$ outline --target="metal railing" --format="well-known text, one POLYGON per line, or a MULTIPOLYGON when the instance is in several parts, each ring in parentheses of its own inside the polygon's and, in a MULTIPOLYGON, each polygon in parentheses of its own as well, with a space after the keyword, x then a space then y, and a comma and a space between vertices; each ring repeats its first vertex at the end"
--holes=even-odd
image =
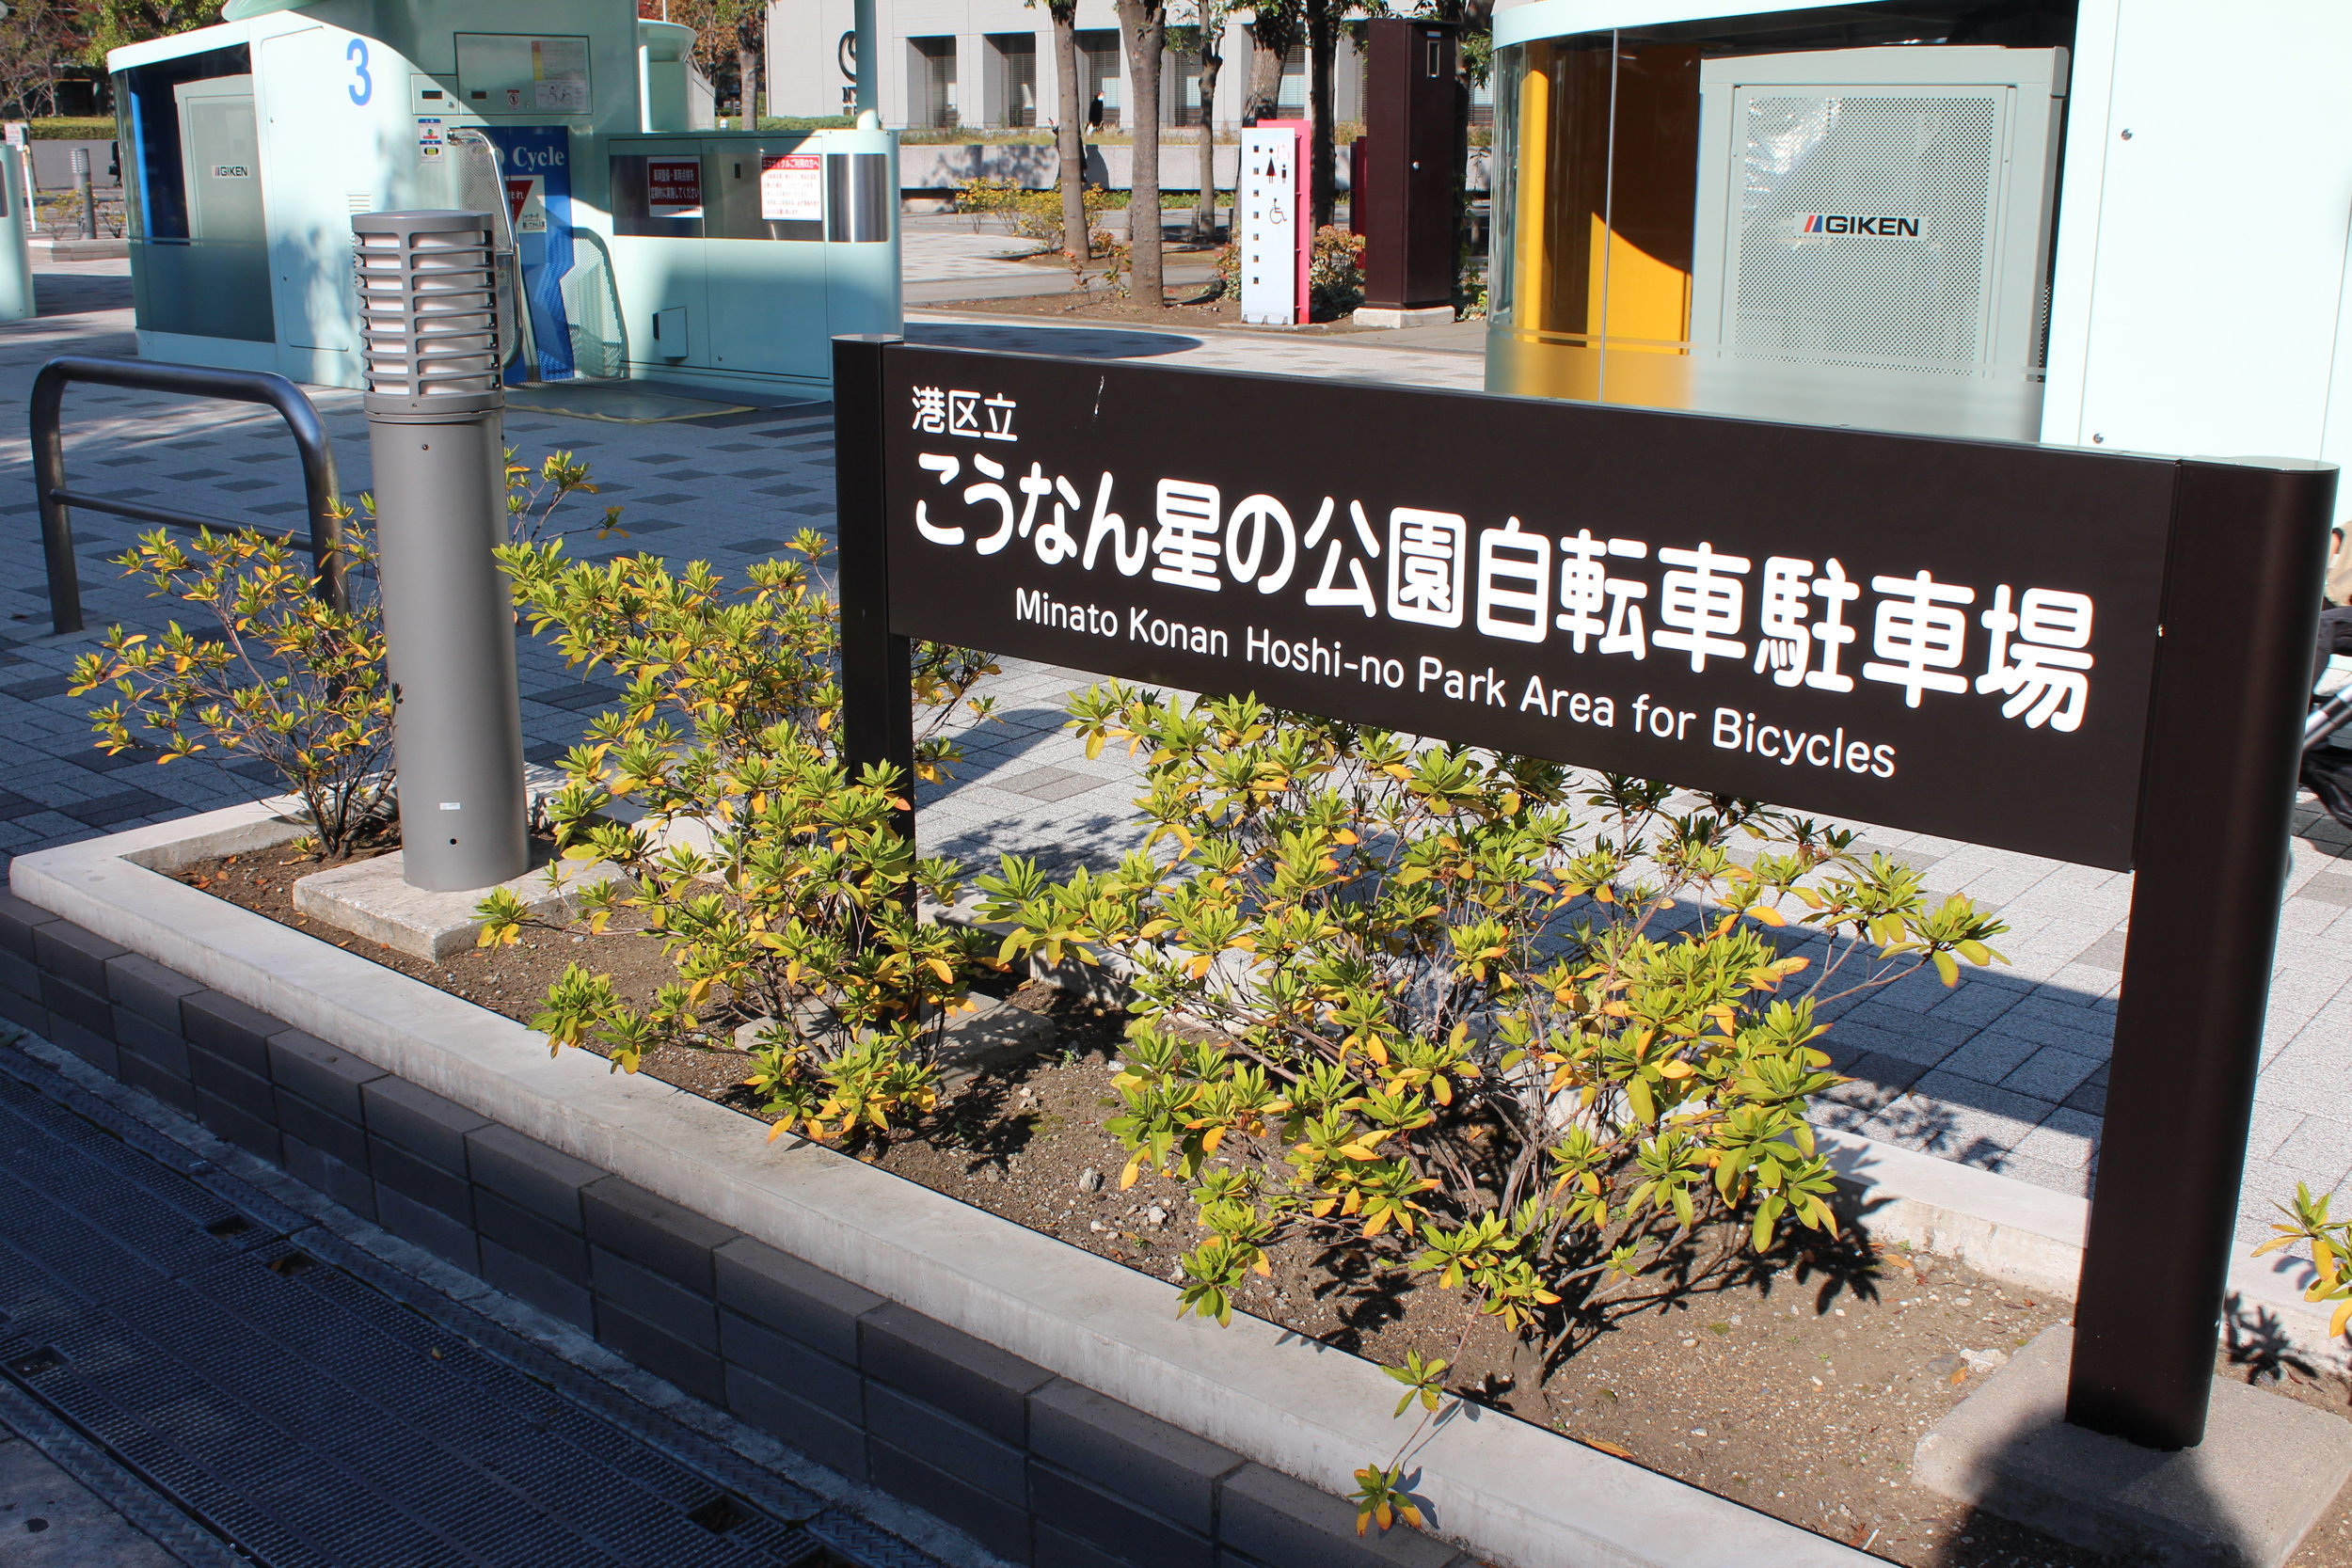
POLYGON ((348 607, 338 515, 339 487, 331 441, 315 408, 296 385, 278 374, 96 356, 67 356, 49 360, 36 377, 30 403, 31 443, 54 631, 60 635, 83 630, 79 578, 69 507, 77 507, 184 531, 246 529, 235 521, 72 489, 66 483, 60 420, 62 398, 68 384, 80 383, 256 404, 276 409, 293 435, 304 475, 309 527, 307 534, 252 530, 312 556, 318 566, 314 584, 321 598, 338 610, 348 607))
POLYGON ((2306 721, 2303 748, 2306 752, 2317 747, 2352 721, 2352 685, 2340 689, 2312 710, 2306 721))

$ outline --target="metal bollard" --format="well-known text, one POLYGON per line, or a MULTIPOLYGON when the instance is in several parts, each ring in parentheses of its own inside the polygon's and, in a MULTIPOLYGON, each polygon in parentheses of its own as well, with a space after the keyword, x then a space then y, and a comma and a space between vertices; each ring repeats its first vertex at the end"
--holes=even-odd
POLYGON ((0 322, 21 321, 38 313, 26 228, 20 214, 27 204, 29 182, 25 174, 25 149, 15 145, 0 145, 0 322))
POLYGON ((377 567, 395 702, 394 750, 406 882, 428 891, 481 890, 520 875, 528 868, 527 811, 511 598, 491 550, 506 540, 502 411, 490 219, 480 213, 428 211, 354 215, 377 528, 377 567))
POLYGON ((76 147, 70 150, 70 163, 81 209, 81 238, 93 241, 97 236, 96 205, 88 152, 86 148, 76 147))

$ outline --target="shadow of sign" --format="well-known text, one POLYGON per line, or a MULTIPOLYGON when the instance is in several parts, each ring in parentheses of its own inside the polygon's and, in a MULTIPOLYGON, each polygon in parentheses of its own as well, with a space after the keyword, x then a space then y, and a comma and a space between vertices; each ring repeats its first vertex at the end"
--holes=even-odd
POLYGON ((918 322, 908 324, 908 340, 938 347, 1015 353, 1061 355, 1078 358, 1109 360, 1145 358, 1175 354, 1200 347, 1201 340, 1171 332, 1133 331, 1104 327, 1037 325, 918 322))

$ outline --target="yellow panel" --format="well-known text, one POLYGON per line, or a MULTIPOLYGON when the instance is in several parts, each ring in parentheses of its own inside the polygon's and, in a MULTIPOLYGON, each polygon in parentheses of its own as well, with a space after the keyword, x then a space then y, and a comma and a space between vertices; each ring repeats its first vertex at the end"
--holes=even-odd
POLYGON ((1513 321, 1520 326, 1540 329, 1548 325, 1549 290, 1545 262, 1549 246, 1547 228, 1549 155, 1553 133, 1550 121, 1551 77, 1534 49, 1519 91, 1518 167, 1516 171, 1516 194, 1513 321))
POLYGON ((1688 340, 1691 279, 1688 273, 1652 257, 1622 237, 1612 237, 1607 253, 1605 333, 1612 350, 1645 342, 1677 346, 1688 340))

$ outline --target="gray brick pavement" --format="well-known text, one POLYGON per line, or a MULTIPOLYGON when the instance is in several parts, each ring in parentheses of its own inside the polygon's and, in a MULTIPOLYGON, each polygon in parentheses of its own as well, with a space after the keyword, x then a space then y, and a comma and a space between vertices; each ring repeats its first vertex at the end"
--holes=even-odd
MULTIPOLYGON (((2012 930, 1996 943, 2012 963, 1971 975, 1957 991, 1917 979, 1843 1006, 1828 1043, 1854 1083, 1829 1099, 1822 1120, 2067 1192, 2086 1192, 2093 1164, 2130 890, 2129 877, 1856 823, 1863 843, 1921 867, 1933 893, 1963 893, 1998 910, 2012 930)), ((631 426, 516 410, 507 431, 526 459, 561 446, 590 461, 607 494, 574 515, 583 524, 614 501, 631 538, 576 544, 590 558, 644 546, 737 570, 804 527, 831 524, 830 410, 806 404, 718 420, 631 426)), ((249 798, 263 781, 214 761, 112 766, 87 747, 86 703, 64 696, 62 675, 82 645, 44 646, 45 600, 21 419, 0 427, 0 855, 249 798)), ((2352 1172, 2352 836, 2304 801, 2298 818, 2241 1223, 2249 1239, 2297 1178, 2334 1188, 2352 1172)), ((1081 677, 1044 666, 1009 661, 990 686, 1005 720, 970 737, 970 765, 954 783, 922 791, 924 848, 984 866, 1009 849, 1054 863, 1111 859, 1132 841, 1132 788, 1118 756, 1089 761, 1059 727, 1059 700, 1081 677)), ((184 506, 278 515, 299 506, 298 473, 271 418, 124 394, 75 391, 68 401, 72 472, 148 486, 184 506)), ((1474 389, 1481 377, 1476 356, 1239 332, 1200 336, 917 315, 909 332, 920 341, 1474 389)), ((54 352, 129 353, 127 286, 117 262, 42 273, 43 306, 60 312, 0 329, 0 391, 20 411, 34 368, 54 352)), ((519 651, 530 755, 550 761, 575 741, 613 683, 578 678, 545 645, 525 641, 519 651)), ((88 619, 159 629, 168 610, 102 564, 135 531, 88 515, 77 521, 88 619)), ((316 392, 351 491, 367 483, 365 430, 356 393, 316 392)), ((945 271, 986 246, 940 245, 945 271)))
MULTIPOLYGON (((63 1053, 10 1051, 0 1064, 0 1416, 121 1514, 84 1508, 87 1555, 32 1551, 38 1561, 148 1563, 140 1530, 191 1563, 628 1564, 802 1565, 834 1544, 840 1560, 888 1568, 942 1568, 941 1560, 878 1530, 845 1478, 766 1461, 774 1446, 666 1390, 658 1408, 580 1334, 471 1285, 449 1290, 447 1273, 351 1212, 333 1208, 254 1161, 261 1186, 239 1178, 237 1155, 167 1112, 137 1121, 56 1069, 63 1053)), ((977 1559, 924 1517, 894 1508, 891 1519, 970 1562, 977 1559)), ((117 1098, 122 1085, 87 1074, 117 1098)))

